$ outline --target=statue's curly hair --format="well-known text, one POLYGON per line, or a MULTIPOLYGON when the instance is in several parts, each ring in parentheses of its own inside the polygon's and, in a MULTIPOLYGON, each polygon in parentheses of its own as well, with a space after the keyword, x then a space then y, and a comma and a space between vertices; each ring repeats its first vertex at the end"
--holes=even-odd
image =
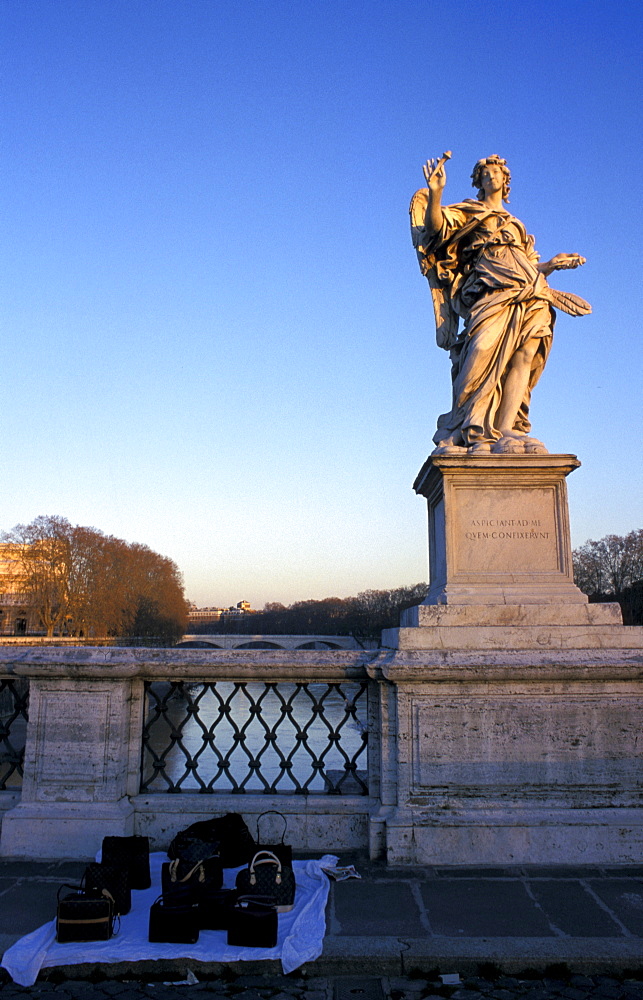
POLYGON ((492 164, 497 164, 501 167, 504 177, 504 182, 502 194, 502 198, 504 202, 509 203, 509 198, 511 175, 505 160, 496 154, 492 154, 491 156, 478 160, 474 167, 471 177, 473 187, 478 189, 477 196, 480 201, 484 200, 484 191, 481 186, 481 177, 483 168, 487 165, 492 164))

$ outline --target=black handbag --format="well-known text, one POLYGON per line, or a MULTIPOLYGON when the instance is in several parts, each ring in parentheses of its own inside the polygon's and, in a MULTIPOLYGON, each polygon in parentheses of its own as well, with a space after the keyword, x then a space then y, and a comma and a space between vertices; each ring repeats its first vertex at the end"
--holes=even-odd
POLYGON ((114 918, 113 901, 105 895, 91 896, 77 886, 62 885, 58 891, 56 926, 56 940, 60 943, 109 940, 114 932, 114 918), (65 888, 74 890, 61 898, 60 894, 65 888))
POLYGON ((91 863, 85 870, 81 884, 86 893, 93 896, 100 896, 104 889, 108 892, 114 903, 114 912, 119 915, 126 915, 131 910, 131 891, 129 886, 128 873, 126 869, 116 867, 100 863, 91 863))
POLYGON ((103 839, 101 859, 102 863, 111 866, 121 868, 127 871, 130 888, 135 889, 145 889, 151 886, 149 859, 149 838, 142 836, 121 837, 115 836, 107 836, 103 839))
POLYGON ((244 947, 272 948, 276 946, 278 933, 278 916, 276 908, 271 901, 257 896, 239 897, 230 914, 227 941, 228 945, 244 947))
POLYGON ((293 909, 296 889, 293 868, 284 867, 275 855, 267 851, 259 851, 253 858, 248 867, 237 873, 236 886, 240 896, 258 896, 269 897, 274 901, 277 912, 286 912, 293 909))
POLYGON ((205 891, 213 891, 221 888, 223 881, 223 871, 219 858, 206 858, 198 861, 194 864, 178 858, 170 862, 163 863, 161 871, 162 887, 162 894, 168 896, 177 896, 177 893, 182 893, 184 897, 197 901, 205 891))
POLYGON ((256 846, 253 838, 241 815, 236 813, 229 813, 223 816, 197 822, 177 834, 172 841, 168 850, 168 856, 171 860, 182 856, 190 840, 199 840, 212 846, 212 853, 219 853, 224 868, 241 866, 249 861, 256 851, 256 846))
POLYGON ((238 895, 236 889, 221 889, 204 890, 198 900, 198 923, 201 930, 226 930, 230 927, 231 912, 237 901, 238 895))
POLYGON ((181 943, 192 944, 197 942, 199 937, 198 914, 198 908, 196 904, 191 902, 183 902, 159 895, 150 908, 148 938, 149 942, 168 943, 181 943))
POLYGON ((280 812, 276 810, 265 810, 257 819, 257 851, 267 851, 275 855, 284 867, 292 867, 292 847, 284 842, 287 829, 287 822, 285 816, 280 812), (270 843, 265 838, 261 836, 260 827, 261 821, 265 816, 274 815, 280 818, 283 823, 280 842, 270 843))

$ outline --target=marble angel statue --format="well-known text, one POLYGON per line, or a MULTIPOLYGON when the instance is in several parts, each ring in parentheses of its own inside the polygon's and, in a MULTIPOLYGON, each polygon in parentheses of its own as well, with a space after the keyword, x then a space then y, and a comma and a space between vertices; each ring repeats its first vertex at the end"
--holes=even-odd
POLYGON ((434 454, 545 453, 545 446, 530 435, 529 406, 532 390, 543 371, 552 343, 555 307, 575 316, 591 313, 591 306, 578 296, 550 289, 546 279, 554 270, 575 268, 586 262, 579 254, 561 253, 542 264, 524 225, 505 209, 510 189, 510 173, 505 160, 494 154, 477 162, 471 176, 479 197, 447 206, 440 204, 446 182, 445 163, 452 154, 446 153, 438 160, 428 160, 423 169, 428 186, 415 193, 410 206, 412 236, 423 274, 428 278, 433 298, 438 345, 451 352, 453 392, 452 409, 438 418, 434 454))

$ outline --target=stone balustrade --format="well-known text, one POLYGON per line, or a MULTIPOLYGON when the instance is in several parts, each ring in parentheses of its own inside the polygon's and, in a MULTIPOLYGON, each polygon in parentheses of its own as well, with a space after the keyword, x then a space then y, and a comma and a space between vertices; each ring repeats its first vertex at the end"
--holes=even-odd
MULTIPOLYGON (((16 649, 0 647, 0 676, 28 678, 30 690, 29 717, 21 794, 16 790, 0 792, 1 854, 41 857, 90 857, 106 835, 147 834, 155 847, 165 847, 175 832, 194 821, 228 811, 242 812, 252 831, 257 816, 266 809, 278 808, 288 819, 288 838, 299 850, 333 850, 363 847, 367 842, 371 795, 226 793, 140 793, 140 784, 145 682, 268 682, 272 684, 332 684, 367 679, 365 664, 373 654, 341 651, 232 651, 44 647, 16 649)), ((377 797, 379 778, 376 772, 369 774, 369 786, 377 797)), ((378 729, 369 719, 373 748, 377 751, 378 729)), ((377 752, 368 761, 377 762, 377 752)))
MULTIPOLYGON (((503 631, 503 643, 481 627, 474 643, 465 624, 452 624, 449 642, 442 637, 446 625, 424 624, 424 648, 391 635, 390 647, 375 651, 252 651, 31 647, 0 647, 0 677, 28 679, 30 700, 22 786, 0 791, 0 854, 37 857, 90 857, 106 834, 147 834, 156 849, 165 847, 175 832, 194 821, 229 811, 241 812, 253 832, 260 812, 278 808, 288 819, 288 840, 296 850, 341 852, 363 848, 396 864, 640 863, 643 859, 642 670, 640 630, 605 624, 574 625, 575 642, 556 638, 563 626, 539 626, 539 648, 529 648, 518 633, 533 626, 512 625, 503 631), (316 685, 367 686, 368 759, 347 766, 363 768, 362 794, 348 781, 345 794, 327 794, 318 786, 300 794, 279 790, 218 791, 216 782, 201 793, 188 781, 171 791, 157 791, 158 781, 141 790, 147 683, 166 689, 178 682, 198 692, 214 686, 283 685, 283 690, 316 685)), ((278 740, 281 754, 295 753, 299 736, 286 725, 278 740)), ((168 720, 169 741, 183 738, 168 720)), ((322 708, 310 716, 320 727, 322 708)), ((340 736, 333 730, 329 742, 333 747, 340 736)), ((248 717, 261 713, 260 700, 248 717)))

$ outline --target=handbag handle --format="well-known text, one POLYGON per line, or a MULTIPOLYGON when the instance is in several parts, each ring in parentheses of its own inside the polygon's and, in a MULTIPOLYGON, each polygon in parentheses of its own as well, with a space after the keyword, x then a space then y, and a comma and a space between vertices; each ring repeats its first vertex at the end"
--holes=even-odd
POLYGON ((266 850, 257 852, 250 863, 249 868, 250 879, 249 880, 250 885, 256 885, 255 866, 262 864, 277 864, 277 870, 275 878, 275 884, 281 884, 281 876, 282 866, 280 861, 274 853, 266 850))
POLYGON ((249 895, 239 896, 235 902, 234 906, 242 908, 250 906, 254 906, 266 909, 267 910, 275 910, 275 904, 271 897, 265 897, 249 895))
POLYGON ((202 883, 205 881, 205 873, 202 860, 198 861, 185 877, 181 879, 178 878, 178 868, 180 860, 177 858, 170 862, 169 867, 169 871, 172 882, 184 883, 189 881, 193 874, 199 869, 198 881, 202 883))
POLYGON ((283 846, 287 828, 287 821, 284 815, 277 810, 271 809, 263 812, 258 817, 256 822, 257 830, 257 838, 259 843, 261 843, 262 838, 260 834, 260 822, 263 817, 267 815, 276 815, 282 820, 284 825, 281 837, 281 843, 283 846))

